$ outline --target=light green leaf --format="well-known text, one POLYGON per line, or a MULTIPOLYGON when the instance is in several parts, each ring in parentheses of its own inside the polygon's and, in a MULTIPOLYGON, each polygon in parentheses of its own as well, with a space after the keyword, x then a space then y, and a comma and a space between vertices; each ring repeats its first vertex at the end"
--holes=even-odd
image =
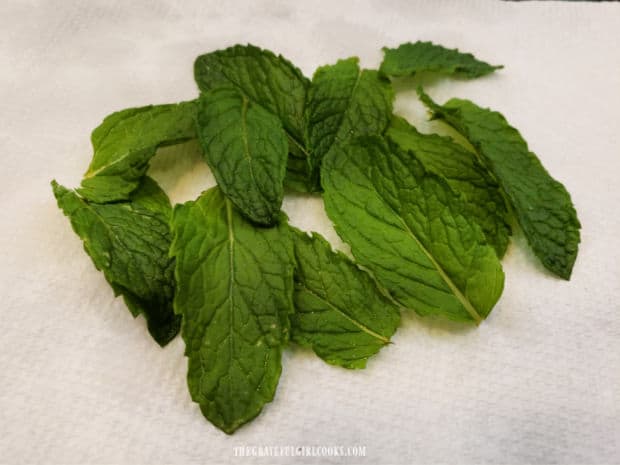
POLYGON ((293 234, 297 267, 295 273, 295 291, 294 295, 295 313, 291 318, 292 336, 294 341, 304 346, 310 347, 322 358, 329 363, 349 368, 364 368, 369 357, 375 354, 390 341, 400 322, 399 309, 389 299, 382 295, 369 275, 360 269, 347 257, 341 253, 332 251, 328 241, 314 232, 312 237, 294 228, 293 234))
POLYGON ((457 49, 450 49, 428 42, 419 41, 414 43, 403 43, 397 48, 383 48, 384 58, 379 71, 386 75, 396 77, 411 76, 419 72, 434 72, 449 75, 460 75, 467 78, 476 78, 493 72, 504 67, 502 66, 494 66, 477 59, 471 54, 461 52, 457 49))
POLYGON ((102 124, 93 131, 91 139, 94 150, 94 156, 78 191, 81 196, 95 202, 102 203, 128 199, 130 195, 139 185, 148 168, 149 161, 154 155, 158 147, 182 142, 195 137, 194 123, 195 115, 195 102, 191 101, 177 104, 159 105, 128 109, 117 112, 105 118, 102 124))
POLYGON ((473 218, 481 227, 489 244, 493 246, 500 258, 504 255, 511 235, 510 215, 499 185, 478 160, 476 155, 465 149, 451 139, 434 134, 423 134, 419 132, 403 118, 394 116, 386 135, 406 151, 412 151, 427 170, 445 178, 452 189, 462 194, 464 199, 465 213, 473 218))
POLYGON ((427 171, 411 152, 403 152, 394 144, 373 136, 333 150, 326 156, 321 172, 326 210, 340 236, 351 246, 352 253, 360 264, 371 270, 381 285, 386 288, 400 304, 423 315, 442 315, 454 320, 479 322, 488 315, 500 296, 503 288, 504 275, 494 249, 487 244, 479 226, 462 213, 464 209, 461 198, 449 187, 445 180, 427 171))
POLYGON ((487 167, 494 174, 510 202, 521 227, 530 245, 545 267, 562 278, 569 280, 577 254, 580 237, 580 223, 569 194, 561 183, 555 180, 547 171, 534 153, 530 152, 527 144, 518 131, 510 125, 500 113, 479 107, 468 100, 452 99, 442 106, 438 105, 420 90, 420 97, 432 112, 434 119, 441 119, 456 129, 472 144, 487 167))
POLYGON ((289 147, 292 159, 290 168, 287 172, 286 184, 296 190, 312 192, 318 188, 318 179, 311 169, 308 152, 305 143, 305 130, 304 109, 309 81, 291 62, 281 56, 248 44, 244 46, 238 45, 199 56, 194 63, 194 77, 202 93, 220 87, 236 87, 251 101, 260 105, 280 118, 289 137, 289 147))
POLYGON ((283 182, 285 174, 288 150, 287 137, 278 118, 247 98, 235 88, 226 88, 222 87, 203 93, 199 101, 197 116, 197 131, 204 155, 216 178, 221 189, 239 210, 254 222, 265 225, 272 225, 279 216, 283 195, 283 182))
POLYGON ((175 311, 183 316, 182 334, 186 344, 186 354, 189 360, 188 383, 192 399, 199 404, 203 413, 213 424, 227 433, 231 433, 260 413, 263 405, 273 399, 281 370, 281 353, 290 333, 289 316, 292 311, 293 273, 294 258, 291 238, 287 222, 283 218, 275 228, 262 228, 254 226, 235 210, 231 203, 217 187, 204 192, 197 200, 176 206, 173 213, 172 226, 174 238, 170 253, 176 257, 176 271, 177 292, 174 303, 175 311))
POLYGON ((334 65, 323 66, 315 72, 308 94, 307 112, 307 134, 312 168, 318 170, 322 159, 334 144, 344 142, 355 137, 371 135, 381 135, 388 126, 392 112, 393 91, 388 80, 379 76, 376 70, 360 70, 357 57, 339 61, 334 65))
POLYGON ((83 241, 85 250, 113 288, 116 295, 122 295, 133 316, 143 313, 147 321, 149 331, 155 340, 162 346, 168 343, 178 333, 181 319, 173 313, 172 303, 174 288, 173 270, 174 262, 168 255, 171 238, 168 224, 171 212, 170 204, 166 195, 152 179, 146 177, 128 201, 109 204, 92 203, 53 181, 52 186, 58 205, 69 218, 75 232, 83 241))

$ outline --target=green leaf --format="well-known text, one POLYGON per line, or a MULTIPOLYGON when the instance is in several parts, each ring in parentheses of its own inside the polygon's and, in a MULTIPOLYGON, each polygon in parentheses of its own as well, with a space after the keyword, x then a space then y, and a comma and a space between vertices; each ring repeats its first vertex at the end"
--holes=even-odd
POLYGON ((195 115, 195 102, 191 101, 177 104, 169 104, 126 109, 115 113, 105 118, 102 124, 93 131, 91 139, 94 150, 94 156, 78 191, 81 196, 95 202, 102 203, 129 199, 130 195, 139 185, 148 168, 149 161, 154 155, 158 147, 179 143, 195 137, 194 123, 195 115))
POLYGON ((305 126, 304 111, 309 81, 291 62, 281 56, 248 44, 244 46, 238 45, 199 56, 194 63, 194 76, 200 90, 206 92, 214 88, 235 86, 251 101, 260 105, 280 118, 289 138, 289 147, 293 164, 287 172, 287 185, 296 190, 312 192, 318 188, 318 177, 311 170, 308 152, 305 146, 305 126))
POLYGON ((188 384, 192 399, 199 404, 203 413, 213 424, 227 433, 231 433, 260 413, 263 405, 273 399, 281 370, 281 351, 290 334, 289 316, 292 312, 293 268, 294 259, 292 242, 285 218, 274 228, 255 227, 238 212, 217 186, 205 192, 197 200, 176 206, 173 213, 172 224, 174 238, 170 253, 176 257, 177 292, 174 300, 175 311, 183 316, 182 334, 186 344, 186 355, 189 359, 188 384))
POLYGON ((316 193, 321 191, 320 185, 319 172, 311 166, 310 156, 307 150, 298 146, 294 145, 294 141, 289 136, 289 155, 287 163, 287 167, 286 176, 284 182, 285 186, 293 191, 307 193, 316 193))
POLYGON ((360 264, 371 270, 381 285, 386 288, 400 304, 423 315, 441 315, 454 320, 479 322, 486 317, 500 296, 503 288, 504 275, 494 249, 487 244, 479 226, 465 215, 461 198, 448 185, 445 180, 427 171, 411 152, 402 151, 394 144, 377 137, 360 140, 332 151, 326 156, 321 172, 326 210, 340 236, 351 246, 352 252, 360 264))
POLYGON ((219 186, 236 207, 252 221, 265 225, 273 224, 278 218, 283 197, 283 181, 285 176, 288 150, 287 137, 278 118, 257 104, 248 100, 244 95, 234 88, 217 88, 202 94, 199 102, 197 116, 197 131, 204 155, 216 178, 219 186))
POLYGON ((292 63, 280 55, 276 56, 272 52, 250 45, 236 45, 229 48, 202 55, 197 58, 194 65, 194 75, 199 88, 203 93, 218 87, 236 87, 250 99, 280 117, 286 130, 298 141, 303 141, 304 127, 304 108, 308 81, 292 63))
POLYGON ((329 363, 349 368, 364 368, 369 357, 375 354, 390 341, 400 322, 399 309, 389 299, 382 295, 369 275, 357 267, 351 260, 341 253, 332 251, 328 241, 314 232, 312 237, 303 232, 293 228, 296 261, 294 302, 295 312, 291 319, 292 339, 301 345, 310 347, 322 358, 329 363))
POLYGON ((419 72, 434 72, 449 75, 460 75, 466 78, 476 78, 493 72, 504 67, 502 66, 494 66, 477 59, 471 54, 461 52, 457 49, 450 49, 428 42, 419 41, 414 43, 405 43, 396 48, 383 48, 384 58, 379 70, 386 75, 396 77, 411 76, 419 72))
POLYGON ((373 70, 360 70, 356 57, 338 61, 335 65, 323 66, 316 71, 309 89, 307 108, 307 133, 312 169, 318 170, 322 159, 334 144, 344 142, 355 137, 371 135, 381 135, 388 126, 392 112, 393 90, 388 80, 379 76, 378 72, 373 70))
POLYGON ((472 144, 487 167, 494 174, 510 202, 521 227, 530 245, 545 267, 562 278, 569 280, 577 254, 580 237, 580 223, 569 194, 561 183, 555 180, 547 171, 534 153, 530 152, 527 144, 518 131, 510 125, 500 113, 479 107, 468 100, 452 99, 442 106, 436 104, 419 89, 420 97, 432 112, 434 119, 441 119, 456 129, 472 144))
POLYGON ((117 295, 121 294, 133 315, 144 314, 151 334, 158 343, 163 346, 173 339, 179 330, 180 318, 174 314, 172 304, 174 289, 174 261, 168 257, 171 236, 168 224, 171 212, 170 204, 166 195, 152 179, 146 177, 128 201, 109 204, 91 203, 52 180, 52 187, 59 206, 70 220, 74 231, 83 240, 85 250, 91 258, 96 268, 101 271, 117 295))
POLYGON ((489 244, 493 245, 500 259, 505 253, 511 232, 510 222, 511 217, 499 185, 478 160, 476 155, 465 149, 448 137, 444 137, 434 134, 423 134, 419 132, 403 118, 394 115, 386 135, 404 150, 413 152, 418 160, 424 165, 425 169, 445 178, 452 189, 462 194, 464 199, 464 212, 475 220, 481 227, 489 244))

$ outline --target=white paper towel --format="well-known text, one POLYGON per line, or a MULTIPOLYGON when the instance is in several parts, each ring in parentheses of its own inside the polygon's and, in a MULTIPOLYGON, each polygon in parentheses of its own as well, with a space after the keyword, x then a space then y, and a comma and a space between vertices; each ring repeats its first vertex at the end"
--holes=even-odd
MULTIPOLYGON (((339 1, 303 2, 269 1, 4 1, 0 7, 0 160, 0 199, 2 208, 0 284, 3 315, 0 343, 0 462, 53 464, 380 463, 518 464, 535 463, 620 463, 620 259, 619 255, 620 95, 620 4, 469 1, 339 1), (477 329, 462 331, 428 324, 407 314, 392 344, 371 360, 367 370, 353 372, 327 365, 305 349, 288 349, 276 398, 255 421, 228 437, 209 424, 189 398, 185 382, 186 362, 180 337, 162 351, 148 336, 141 318, 135 321, 90 262, 68 222, 56 208, 49 185, 50 178, 76 187, 91 158, 89 132, 109 113, 121 108, 195 98, 191 64, 198 54, 246 41, 283 53, 310 76, 317 66, 356 54, 364 67, 378 67, 382 46, 427 39, 468 52, 506 69, 475 81, 435 79, 426 88, 440 102, 455 95, 501 111, 522 133, 547 167, 571 192, 583 225, 581 250, 570 283, 546 274, 517 233, 505 259, 506 290, 490 318, 477 329), (235 458, 233 446, 364 446, 366 458, 235 458)), ((190 145, 182 158, 166 152, 154 160, 153 173, 176 202, 191 199, 214 181, 190 145)), ((318 200, 291 196, 284 203, 294 225, 323 232, 335 245, 340 244, 318 200)), ((425 113, 411 89, 400 89, 395 108, 425 131, 440 127, 425 122, 425 113)))

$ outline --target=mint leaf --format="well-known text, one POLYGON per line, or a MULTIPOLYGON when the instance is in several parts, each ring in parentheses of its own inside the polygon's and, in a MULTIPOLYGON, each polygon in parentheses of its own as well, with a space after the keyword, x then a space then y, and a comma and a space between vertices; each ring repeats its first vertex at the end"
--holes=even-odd
POLYGON ((91 258, 96 268, 101 270, 117 296, 121 294, 133 315, 144 314, 151 334, 158 343, 164 347, 179 331, 180 318, 173 313, 172 302, 174 291, 173 269, 175 265, 168 255, 171 238, 168 222, 171 212, 170 204, 166 195, 152 179, 146 177, 128 201, 109 204, 91 203, 52 180, 52 186, 58 205, 69 219, 75 232, 83 241, 85 250, 91 258))
POLYGON ((312 169, 318 170, 321 160, 334 144, 343 142, 358 136, 383 134, 390 120, 394 95, 390 83, 373 70, 360 70, 357 57, 339 61, 334 65, 323 66, 315 72, 308 94, 307 113, 307 124, 308 144, 312 169))
POLYGON ((216 88, 203 94, 199 100, 197 116, 197 131, 204 155, 216 178, 219 186, 236 207, 252 221, 265 225, 273 224, 278 218, 283 197, 283 182, 285 174, 288 150, 287 137, 278 118, 257 104, 250 101, 235 88, 216 88))
POLYGON ((186 344, 186 355, 189 359, 188 384, 192 399, 199 404, 203 413, 213 424, 227 433, 231 433, 260 413, 263 405, 273 399, 281 370, 281 353, 290 333, 289 316, 292 310, 293 272, 293 252, 289 229, 284 219, 274 228, 261 228, 254 226, 238 212, 217 186, 205 192, 196 200, 175 207, 172 218, 173 242, 170 253, 176 257, 176 271, 177 292, 174 303, 175 311, 183 316, 182 334, 186 344))
POLYGON ((428 42, 419 41, 414 43, 405 43, 396 48, 383 48, 384 58, 379 70, 386 75, 396 77, 411 76, 419 72, 434 72, 449 75, 457 74, 467 78, 476 78, 490 73, 504 66, 494 66, 477 59, 471 54, 461 52, 457 49, 450 49, 428 42))
POLYGON ((406 152, 378 137, 363 139, 331 151, 325 158, 321 172, 326 210, 340 236, 351 246, 352 252, 360 264, 371 270, 377 279, 399 303, 423 315, 442 315, 454 320, 478 322, 487 316, 500 296, 503 288, 504 275, 494 249, 486 244, 484 236, 478 225, 462 213, 464 209, 461 197, 454 193, 445 180, 427 171, 411 152, 406 152))
POLYGON ((500 258, 504 255, 511 235, 510 215, 499 185, 478 160, 476 155, 465 149, 451 139, 434 134, 422 134, 404 119, 394 115, 386 135, 406 151, 412 151, 417 159, 424 165, 425 169, 445 178, 452 189, 462 194, 464 199, 464 213, 468 215, 480 225, 488 243, 492 245, 500 258))
POLYGON ((319 172, 311 163, 310 155, 307 149, 295 144, 295 143, 289 136, 289 154, 286 175, 284 182, 285 186, 293 191, 307 193, 315 193, 321 191, 320 185, 319 172))
POLYGON ((195 113, 195 103, 191 101, 182 103, 131 108, 117 112, 105 118, 102 124, 93 131, 91 138, 94 151, 94 156, 78 191, 81 196, 95 202, 102 203, 128 199, 130 195, 139 185, 148 168, 149 161, 154 155, 158 147, 178 143, 195 137, 194 125, 195 113))
POLYGON ((313 173, 305 143, 305 128, 304 109, 309 81, 291 62, 281 56, 249 44, 244 46, 238 45, 199 56, 194 62, 194 75, 199 89, 203 92, 220 87, 236 87, 251 101, 260 105, 280 118, 289 137, 289 147, 291 154, 290 167, 287 172, 287 185, 296 190, 312 192, 318 188, 318 177, 313 173))
POLYGON ((334 252, 328 242, 315 232, 311 237, 303 232, 293 228, 296 261, 294 302, 295 306, 295 314, 291 317, 292 339, 300 345, 310 347, 322 358, 329 363, 349 368, 364 368, 369 357, 375 354, 388 343, 397 328, 400 321, 399 310, 392 302, 382 295, 369 275, 360 269, 342 253, 334 252))
POLYGON ((580 223, 569 194, 561 183, 555 180, 547 171, 534 153, 530 152, 527 144, 518 131, 510 125, 500 113, 479 107, 469 100, 452 99, 442 106, 436 104, 423 91, 419 90, 420 97, 432 112, 433 119, 442 119, 462 134, 473 146, 490 171, 494 174, 510 202, 521 227, 532 249, 546 268, 564 279, 569 279, 577 255, 580 238, 580 223))
POLYGON ((250 99, 280 117, 286 130, 298 141, 303 141, 304 127, 304 108, 308 81, 292 63, 280 55, 276 56, 271 52, 248 44, 247 46, 238 45, 199 56, 194 62, 194 71, 195 79, 202 93, 218 87, 236 87, 250 99))

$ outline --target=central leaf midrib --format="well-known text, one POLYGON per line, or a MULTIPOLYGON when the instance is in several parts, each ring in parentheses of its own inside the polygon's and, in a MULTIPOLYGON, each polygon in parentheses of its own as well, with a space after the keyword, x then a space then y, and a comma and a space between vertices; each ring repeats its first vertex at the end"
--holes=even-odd
POLYGON ((406 231, 412 238, 431 262, 441 277, 465 309, 478 325, 482 320, 482 318, 478 312, 473 306, 471 302, 467 299, 440 265, 412 231, 402 216, 397 213, 393 210, 396 216, 398 217, 406 231))
MULTIPOLYGON (((98 175, 109 168, 119 164, 127 159, 134 154, 142 151, 146 152, 157 148, 149 147, 145 147, 137 149, 125 149, 123 155, 100 167, 93 171, 89 170, 84 174, 84 179, 89 179, 94 177, 98 175)), ((93 158, 97 156, 96 152, 93 158)))
POLYGON ((354 97, 356 91, 359 85, 363 71, 359 67, 357 64, 357 74, 356 79, 347 98, 347 102, 344 110, 341 115, 337 124, 337 129, 334 134, 334 140, 332 143, 333 146, 336 143, 341 141, 339 134, 341 131, 345 118, 351 107, 351 103, 354 97))
POLYGON ((304 283, 300 283, 304 290, 314 297, 323 302, 330 308, 342 316, 364 332, 373 337, 380 340, 383 344, 389 344, 390 342, 389 338, 387 338, 374 331, 352 317, 348 315, 330 302, 325 298, 321 296, 314 291, 307 287, 304 283))
POLYGON ((248 103, 248 99, 242 94, 241 120, 242 130, 242 139, 244 147, 244 155, 248 162, 250 176, 252 180, 253 184, 257 186, 256 181, 253 170, 253 163, 252 156, 249 149, 248 134, 247 119, 248 103))
MULTIPOLYGON (((238 81, 228 74, 223 72, 225 77, 232 85, 235 88, 240 92, 243 97, 260 106, 270 113, 279 118, 282 122, 283 129, 286 133, 295 143, 306 156, 309 156, 309 153, 302 142, 298 139, 297 135, 293 135, 291 128, 289 128, 289 121, 285 119, 277 105, 274 103, 275 111, 267 108, 267 105, 263 105, 258 99, 251 96, 238 81)), ((292 128, 296 132, 300 128, 292 128)), ((307 85, 305 89, 307 94, 307 85)))
POLYGON ((363 71, 358 65, 358 71, 355 82, 351 90, 351 92, 347 100, 347 105, 345 110, 342 114, 342 116, 338 124, 338 130, 336 133, 335 137, 338 141, 340 139, 339 134, 341 130, 346 116, 351 108, 351 103, 353 99, 359 85, 363 71))
POLYGON ((290 130, 284 126, 283 127, 284 131, 295 144, 304 154, 307 158, 309 156, 309 152, 308 151, 304 146, 290 130))
POLYGON ((247 114, 249 109, 250 100, 243 94, 241 94, 242 100, 241 116, 242 134, 242 138, 244 146, 245 157, 248 161, 249 173, 253 184, 256 188, 257 193, 263 201, 264 206, 268 212, 265 216, 270 217, 269 207, 270 201, 266 197, 261 187, 257 181, 254 172, 253 161, 253 157, 250 151, 248 136, 247 114))
MULTIPOLYGON (((232 211, 231 202, 227 199, 225 199, 226 206, 228 234, 229 252, 229 288, 228 292, 229 296, 229 342, 228 346, 229 352, 229 360, 231 364, 234 357, 234 345, 233 341, 234 327, 234 258, 234 237, 232 211)), ((228 394, 230 399, 233 399, 232 387, 231 383, 228 383, 228 394)))

